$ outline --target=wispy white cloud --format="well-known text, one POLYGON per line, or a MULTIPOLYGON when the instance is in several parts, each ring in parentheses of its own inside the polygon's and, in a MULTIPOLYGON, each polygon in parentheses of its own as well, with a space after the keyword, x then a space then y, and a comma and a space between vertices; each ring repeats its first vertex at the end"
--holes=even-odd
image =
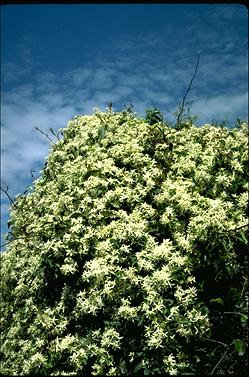
POLYGON ((233 94, 220 95, 204 98, 197 100, 193 103, 192 110, 197 116, 205 122, 209 122, 213 120, 217 120, 221 121, 226 119, 230 120, 238 117, 245 113, 245 104, 248 103, 248 94, 246 91, 245 93, 233 94))
MULTIPOLYGON (((64 126, 75 115, 84 113, 91 114, 95 106, 105 111, 108 102, 112 100, 115 111, 121 110, 132 101, 134 105, 134 111, 143 116, 147 107, 158 106, 168 120, 174 121, 174 113, 186 90, 194 71, 198 52, 201 46, 201 63, 188 100, 194 99, 192 112, 199 115, 199 122, 209 122, 215 119, 221 119, 229 115, 231 121, 238 116, 247 116, 247 53, 238 49, 239 40, 237 36, 231 35, 225 29, 221 39, 212 28, 206 30, 202 20, 195 20, 195 15, 190 15, 190 26, 181 31, 175 31, 171 25, 166 25, 160 34, 155 32, 140 33, 134 38, 119 38, 106 42, 95 60, 70 69, 64 72, 32 70, 30 60, 34 59, 30 51, 32 41, 25 39, 19 47, 22 52, 22 63, 27 58, 28 66, 11 62, 3 67, 4 82, 10 82, 13 88, 2 93, 2 180, 9 185, 12 197, 25 189, 25 185, 31 181, 30 169, 35 168, 41 169, 49 150, 48 140, 34 130, 35 125, 46 131, 51 127, 55 130, 64 126)), ((2 210, 5 218, 7 214, 6 197, 2 210)), ((234 17, 233 12, 228 10, 224 17, 234 17)))

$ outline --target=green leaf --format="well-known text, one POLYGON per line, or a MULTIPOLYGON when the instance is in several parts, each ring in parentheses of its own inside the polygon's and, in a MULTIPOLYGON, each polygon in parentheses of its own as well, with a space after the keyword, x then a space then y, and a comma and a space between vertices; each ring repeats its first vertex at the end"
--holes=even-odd
POLYGON ((145 118, 147 122, 151 125, 155 124, 156 123, 161 122, 163 120, 163 116, 161 112, 158 108, 155 108, 151 109, 147 109, 146 112, 146 116, 145 118))
POLYGON ((120 208, 120 203, 116 200, 115 200, 111 203, 113 207, 117 209, 120 208))
POLYGON ((241 322, 242 324, 247 323, 248 319, 248 315, 241 313, 240 316, 241 322))
POLYGON ((240 234, 241 238, 244 242, 247 246, 248 241, 244 231, 241 231, 240 234))
POLYGON ((245 353, 245 345, 243 341, 239 339, 234 339, 233 344, 234 342, 235 347, 235 350, 239 356, 243 356, 245 353))
POLYGON ((213 298, 215 299, 211 299, 210 302, 217 303, 218 304, 222 304, 220 305, 224 304, 223 300, 220 298, 213 298))
POLYGON ((99 141, 102 141, 104 137, 106 131, 105 128, 101 127, 98 129, 98 137, 99 141))
POLYGON ((134 255, 132 255, 131 257, 130 255, 130 259, 133 266, 136 262, 137 260, 137 257, 134 255))
POLYGON ((104 189, 102 188, 97 188, 96 193, 97 197, 101 195, 104 191, 104 189))

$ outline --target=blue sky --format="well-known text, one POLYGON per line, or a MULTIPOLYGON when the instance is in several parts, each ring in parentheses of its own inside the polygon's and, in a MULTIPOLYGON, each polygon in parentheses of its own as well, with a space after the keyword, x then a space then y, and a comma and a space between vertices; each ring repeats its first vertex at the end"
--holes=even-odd
MULTIPOLYGON (((192 113, 198 116, 197 125, 226 119, 232 127, 237 117, 248 119, 248 10, 244 5, 234 4, 116 4, 44 5, 6 5, 1 7, 1 62, 2 74, 1 97, 1 185, 5 188, 7 184, 12 197, 24 191, 27 185, 38 177, 49 151, 49 141, 35 130, 35 125, 46 131, 51 127, 55 130, 64 127, 71 118, 80 114, 92 114, 95 106, 105 111, 108 102, 112 101, 114 111, 123 110, 131 101, 137 114, 143 116, 147 107, 159 107, 167 120, 174 121, 174 115, 193 75, 198 53, 202 54, 197 74, 187 100, 192 102, 192 113), (31 177, 30 169, 35 169, 34 178, 31 177)), ((1 193, 2 215, 2 236, 6 231, 9 203, 5 195, 1 193)))

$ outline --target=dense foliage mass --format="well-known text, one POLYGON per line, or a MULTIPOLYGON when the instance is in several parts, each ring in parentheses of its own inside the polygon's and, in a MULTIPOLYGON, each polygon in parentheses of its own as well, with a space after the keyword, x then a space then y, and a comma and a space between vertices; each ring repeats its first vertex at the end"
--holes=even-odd
POLYGON ((248 292, 245 225, 247 221, 247 124, 242 124, 232 129, 209 125, 197 127, 189 121, 174 128, 150 114, 150 123, 126 111, 115 113, 111 111, 104 113, 96 110, 95 115, 76 116, 62 132, 63 138, 53 145, 41 175, 28 194, 17 196, 10 218, 11 240, 2 256, 1 361, 1 372, 7 374, 60 374, 125 375, 142 374, 147 375, 230 372, 246 370, 248 344, 247 331, 248 292))

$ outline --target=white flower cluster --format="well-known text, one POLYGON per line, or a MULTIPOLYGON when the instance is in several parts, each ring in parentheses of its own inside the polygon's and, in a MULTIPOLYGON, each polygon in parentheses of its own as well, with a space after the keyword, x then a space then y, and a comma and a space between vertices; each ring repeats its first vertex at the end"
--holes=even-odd
MULTIPOLYGON (((221 243, 220 239, 228 240, 227 229, 244 223, 247 201, 245 178, 243 174, 246 157, 246 127, 232 131, 218 129, 209 125, 199 128, 192 126, 178 131, 160 123, 165 133, 127 113, 103 113, 97 110, 94 115, 78 116, 62 130, 64 138, 53 146, 41 176, 35 183, 33 191, 26 196, 20 196, 10 215, 14 239, 2 257, 3 294, 2 315, 3 338, 2 351, 4 355, 1 368, 4 374, 59 374, 126 375, 141 371, 145 374, 178 374, 179 370, 188 369, 189 361, 186 350, 191 339, 199 339, 210 331, 207 309, 199 300, 194 272, 194 258, 198 261, 206 250, 200 249, 199 242, 221 243)), ((223 255, 226 251, 228 264, 233 260, 232 240, 222 255, 222 264, 226 260, 223 255)))

